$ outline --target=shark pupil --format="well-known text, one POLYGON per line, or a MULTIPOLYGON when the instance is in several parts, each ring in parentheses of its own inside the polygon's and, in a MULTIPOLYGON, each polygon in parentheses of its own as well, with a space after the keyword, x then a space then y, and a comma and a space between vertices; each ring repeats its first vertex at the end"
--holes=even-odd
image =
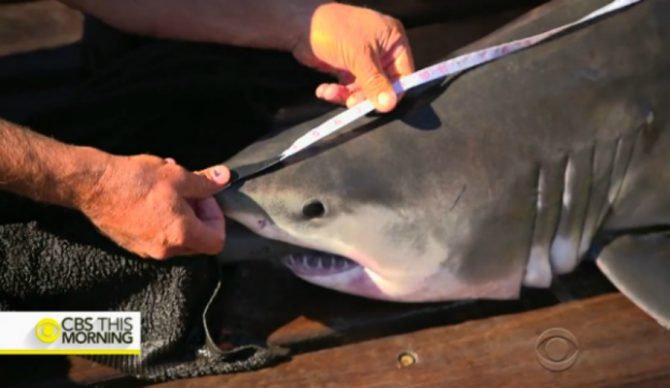
POLYGON ((321 217, 325 215, 326 209, 322 202, 318 200, 311 200, 304 205, 302 210, 303 216, 309 219, 321 217))

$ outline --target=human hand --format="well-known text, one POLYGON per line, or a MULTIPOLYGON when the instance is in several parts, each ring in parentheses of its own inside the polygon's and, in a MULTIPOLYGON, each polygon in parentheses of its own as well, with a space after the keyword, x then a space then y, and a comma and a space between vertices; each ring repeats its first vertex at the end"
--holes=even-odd
POLYGON ((397 20, 369 9, 334 3, 327 3, 317 7, 311 16, 308 29, 301 34, 293 50, 293 54, 301 63, 319 70, 336 74, 341 82, 321 84, 316 91, 316 96, 332 103, 345 104, 350 107, 366 99, 370 100, 378 111, 388 112, 396 106, 398 98, 392 87, 391 81, 414 71, 413 57, 405 31, 401 23, 397 20))
POLYGON ((172 160, 146 155, 129 157, 109 156, 105 170, 92 192, 79 207, 101 231, 122 247, 143 257, 163 259, 178 255, 217 254, 222 250, 225 238, 224 217, 213 195, 227 185, 230 175, 229 170, 224 166, 217 166, 195 173, 186 170, 172 160))

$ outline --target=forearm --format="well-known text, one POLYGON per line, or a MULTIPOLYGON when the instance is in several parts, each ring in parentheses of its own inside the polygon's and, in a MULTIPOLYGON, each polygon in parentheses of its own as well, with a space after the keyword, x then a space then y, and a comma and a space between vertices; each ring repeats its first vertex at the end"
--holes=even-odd
POLYGON ((10 191, 40 201, 75 208, 80 207, 93 192, 100 177, 103 173, 109 155, 93 148, 68 145, 0 119, 0 189, 10 191))
POLYGON ((158 37, 229 44, 233 45, 284 50, 291 50, 299 39, 309 33, 311 15, 320 4, 331 2, 326 0, 154 0, 125 0, 111 1, 89 0, 62 0, 67 4, 80 9, 97 17, 115 27, 130 32, 158 37))

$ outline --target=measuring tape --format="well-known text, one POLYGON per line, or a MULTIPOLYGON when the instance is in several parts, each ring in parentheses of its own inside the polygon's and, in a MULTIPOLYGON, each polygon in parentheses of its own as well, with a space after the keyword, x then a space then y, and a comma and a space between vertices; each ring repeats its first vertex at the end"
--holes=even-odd
MULTIPOLYGON (((539 34, 490 47, 459 56, 433 65, 398 79, 393 85, 395 93, 401 93, 431 81, 461 72, 508 55, 526 48, 531 47, 566 30, 586 23, 594 19, 611 13, 642 1, 643 0, 616 0, 594 11, 578 20, 539 34)), ((251 165, 241 167, 233 171, 233 180, 236 181, 262 171, 286 159, 307 148, 326 137, 343 128, 374 110, 372 103, 366 100, 324 122, 296 140, 278 156, 269 160, 251 165)))

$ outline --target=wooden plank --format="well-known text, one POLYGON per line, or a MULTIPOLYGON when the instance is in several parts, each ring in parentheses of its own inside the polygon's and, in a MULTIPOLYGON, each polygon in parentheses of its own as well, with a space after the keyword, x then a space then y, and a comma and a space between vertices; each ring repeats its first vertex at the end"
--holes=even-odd
MULTIPOLYGON (((662 328, 618 292, 581 301, 571 302, 539 310, 467 322, 453 326, 434 328, 298 355, 291 361, 273 368, 254 372, 209 377, 166 383, 159 387, 256 386, 368 386, 382 387, 405 386, 551 386, 648 384, 657 386, 670 384, 670 332, 662 328), (574 365, 562 371, 553 371, 541 366, 535 344, 542 333, 553 328, 567 329, 576 339, 576 347, 570 349, 578 353, 574 365), (416 355, 416 364, 405 367, 399 366, 398 355, 404 352, 411 352, 416 355)), ((543 357, 558 357, 565 341, 556 337, 545 344, 543 357)))
MULTIPOLYGON (((283 268, 274 268, 268 263, 248 263, 233 268, 226 274, 224 296, 221 305, 217 307, 224 315, 223 339, 230 343, 264 342, 289 348, 293 354, 303 354, 379 338, 405 334, 424 329, 449 325, 507 314, 534 310, 559 303, 550 290, 525 290, 519 300, 507 301, 482 301, 463 303, 435 303, 411 304, 380 302, 346 295, 311 285, 298 279, 283 268)), ((29 380, 35 383, 63 384, 72 382, 85 385, 112 382, 120 384, 135 382, 118 371, 78 357, 45 357, 37 359, 26 357, 4 358, 0 366, 0 382, 29 380), (28 367, 35 368, 35 373, 27 377, 23 371, 28 367)), ((563 284, 562 294, 565 299, 582 298, 613 290, 593 265, 581 265, 577 272, 558 278, 556 284, 563 284)), ((524 315, 514 315, 519 319, 524 319, 524 315)))
POLYGON ((83 32, 83 17, 80 12, 73 10, 54 0, 26 2, 0 4, 0 57, 15 54, 23 53, 35 50, 58 47, 73 43, 81 39, 83 32))

